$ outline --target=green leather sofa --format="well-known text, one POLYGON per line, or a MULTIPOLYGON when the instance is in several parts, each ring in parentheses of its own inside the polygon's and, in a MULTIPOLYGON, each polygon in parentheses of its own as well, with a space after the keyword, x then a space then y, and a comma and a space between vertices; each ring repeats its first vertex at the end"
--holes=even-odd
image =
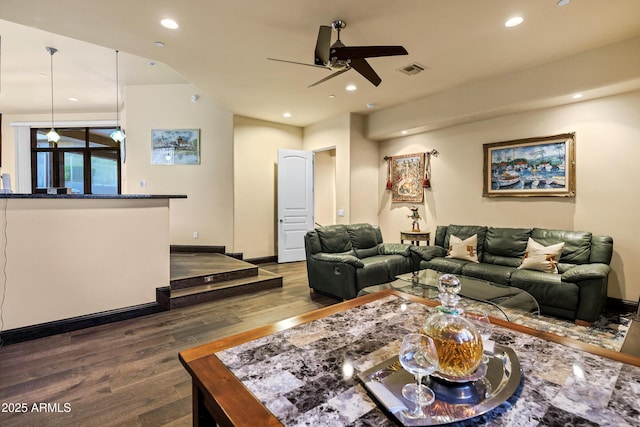
POLYGON ((310 288, 342 299, 353 299, 362 288, 395 280, 395 276, 413 271, 415 255, 410 251, 411 245, 394 243, 383 243, 379 226, 368 224, 353 224, 351 225, 334 225, 319 227, 306 233, 304 240, 305 244, 308 279, 310 288))
POLYGON ((532 295, 539 303, 541 313, 567 319, 574 320, 579 324, 589 324, 598 319, 606 304, 609 268, 612 255, 613 241, 610 236, 596 236, 589 232, 545 229, 539 228, 500 228, 481 226, 457 225, 449 225, 436 227, 435 245, 424 247, 412 247, 412 251, 419 256, 418 268, 468 276, 520 288, 532 295), (564 247, 557 265, 558 274, 518 268, 522 262, 529 237, 546 247, 564 241, 564 247), (452 235, 464 240, 474 235, 477 234, 477 249, 478 263, 459 259, 446 258, 450 237, 452 235))

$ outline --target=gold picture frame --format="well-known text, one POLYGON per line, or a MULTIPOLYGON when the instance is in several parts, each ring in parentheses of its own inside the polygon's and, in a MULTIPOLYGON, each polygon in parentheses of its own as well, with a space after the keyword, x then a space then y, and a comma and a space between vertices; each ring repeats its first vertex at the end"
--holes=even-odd
POLYGON ((549 196, 558 197, 575 197, 576 193, 575 167, 575 147, 576 137, 574 132, 549 136, 521 139, 487 144, 483 145, 484 156, 483 175, 483 197, 501 197, 505 196, 518 197, 545 197, 549 196))

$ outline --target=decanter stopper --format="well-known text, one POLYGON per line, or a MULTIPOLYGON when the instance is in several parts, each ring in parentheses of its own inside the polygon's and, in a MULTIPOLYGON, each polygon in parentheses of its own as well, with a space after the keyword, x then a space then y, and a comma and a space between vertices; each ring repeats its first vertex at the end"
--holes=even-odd
POLYGON ((438 281, 438 288, 440 292, 439 296, 442 308, 446 311, 452 313, 458 313, 457 306, 460 299, 458 295, 461 289, 461 283, 457 276, 450 274, 443 274, 438 281))

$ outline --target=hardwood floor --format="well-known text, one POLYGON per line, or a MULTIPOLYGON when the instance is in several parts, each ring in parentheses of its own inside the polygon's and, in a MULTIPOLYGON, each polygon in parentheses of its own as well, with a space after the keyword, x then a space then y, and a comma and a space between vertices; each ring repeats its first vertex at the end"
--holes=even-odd
MULTIPOLYGON (((198 305, 7 346, 0 349, 0 426, 191 426, 191 379, 178 360, 178 352, 194 346, 323 307, 338 302, 328 297, 309 293, 305 262, 284 264, 264 264, 259 267, 284 276, 284 286, 198 305), (22 403, 27 403, 27 413, 8 413, 22 403), (32 412, 34 404, 44 403, 49 412, 32 412)), ((640 351, 640 322, 634 322, 623 348, 624 352, 640 351)))
POLYGON ((115 323, 11 345, 0 348, 0 426, 191 426, 191 379, 177 359, 178 352, 194 346, 329 305, 339 301, 319 294, 310 294, 307 282, 305 262, 284 264, 263 264, 261 268, 284 276, 284 287, 234 297, 115 323), (32 412, 34 402, 49 404, 49 412, 32 412), (21 403, 27 403, 27 413, 8 413, 21 403))

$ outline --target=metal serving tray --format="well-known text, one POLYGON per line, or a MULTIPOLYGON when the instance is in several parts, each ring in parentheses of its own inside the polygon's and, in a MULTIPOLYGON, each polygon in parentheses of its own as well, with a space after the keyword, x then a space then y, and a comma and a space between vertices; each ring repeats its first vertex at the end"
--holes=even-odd
POLYGON ((425 426, 445 424, 477 417, 497 407, 513 395, 519 386, 522 376, 519 360, 513 349, 495 344, 494 354, 489 355, 485 377, 465 383, 454 383, 431 377, 428 385, 435 392, 436 400, 433 404, 424 408, 427 417, 423 419, 411 419, 404 416, 405 411, 397 409, 403 404, 410 410, 414 407, 412 402, 407 401, 400 392, 404 385, 415 381, 414 376, 402 368, 396 356, 357 375, 373 397, 405 426, 425 426), (387 389, 380 392, 380 383, 387 389))

